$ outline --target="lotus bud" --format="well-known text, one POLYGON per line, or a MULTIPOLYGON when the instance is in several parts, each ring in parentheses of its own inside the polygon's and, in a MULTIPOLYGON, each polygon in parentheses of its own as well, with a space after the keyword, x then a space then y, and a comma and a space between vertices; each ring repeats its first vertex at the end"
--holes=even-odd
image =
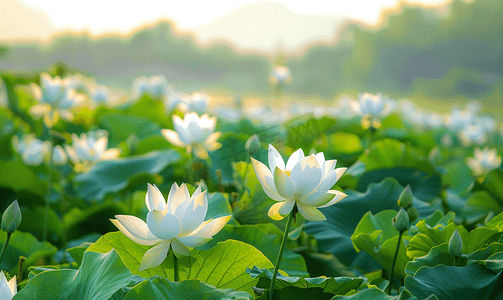
POLYGON ((254 134, 246 141, 245 148, 249 155, 251 156, 256 154, 260 151, 261 147, 259 138, 257 134, 254 134))
POLYGON ((449 241, 449 245, 448 246, 450 255, 454 257, 458 257, 462 255, 463 253, 463 242, 459 233, 456 228, 449 241))
POLYGON ((417 209, 413 207, 411 207, 407 209, 407 213, 409 218, 409 222, 413 222, 419 217, 419 213, 417 209))
POLYGON ((406 211, 402 208, 400 208, 400 210, 392 221, 395 228, 400 232, 402 232, 406 230, 409 224, 409 217, 406 211))
POLYGON ((413 200, 413 195, 411 189, 409 185, 406 186, 406 187, 401 193, 397 202, 399 206, 404 208, 406 209, 412 206, 413 200))
POLYGON ((17 200, 15 200, 12 204, 8 206, 4 213, 2 217, 1 226, 2 230, 6 231, 8 233, 12 234, 19 226, 21 222, 22 218, 20 209, 17 200))

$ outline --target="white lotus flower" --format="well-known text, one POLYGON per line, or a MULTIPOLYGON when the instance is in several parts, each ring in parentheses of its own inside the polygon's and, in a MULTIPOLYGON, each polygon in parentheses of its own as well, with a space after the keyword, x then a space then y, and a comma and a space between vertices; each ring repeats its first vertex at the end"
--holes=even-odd
POLYGON ((210 118, 206 113, 200 117, 195 111, 184 115, 183 121, 178 115, 173 115, 172 119, 175 131, 168 129, 162 129, 161 132, 164 137, 173 145, 186 148, 188 152, 194 151, 197 157, 203 158, 207 157, 207 151, 213 151, 220 148, 221 144, 216 141, 221 136, 221 132, 214 132, 217 120, 215 116, 210 118))
POLYGON ((265 193, 274 200, 279 201, 270 208, 268 215, 275 220, 280 220, 290 213, 296 204, 302 216, 309 220, 316 221, 325 220, 325 216, 315 207, 329 207, 347 196, 342 192, 335 190, 330 190, 342 175, 347 168, 341 168, 335 169, 336 160, 330 160, 326 161, 322 152, 305 157, 302 149, 295 151, 290 157, 285 165, 284 160, 276 149, 271 145, 269 145, 268 159, 269 161, 269 168, 262 163, 252 158, 252 163, 257 177, 262 186, 265 193))
POLYGON ((486 140, 486 135, 485 130, 483 126, 479 124, 480 125, 469 125, 459 132, 459 136, 464 145, 467 146, 474 144, 480 145, 484 143, 486 140))
POLYGON ((199 186, 191 197, 186 186, 183 182, 179 187, 175 182, 172 186, 166 202, 157 186, 148 184, 148 189, 145 199, 149 212, 146 219, 146 223, 142 220, 134 216, 122 215, 115 215, 116 219, 111 220, 116 227, 125 235, 136 243, 147 246, 156 245, 145 253, 140 264, 140 271, 160 265, 165 259, 171 247, 176 257, 190 256, 190 248, 200 246, 211 240, 214 235, 219 232, 230 219, 231 215, 205 221, 208 206, 207 191, 201 192, 201 186, 199 186))
POLYGON ((274 67, 270 76, 269 79, 270 82, 275 85, 282 85, 291 83, 293 79, 289 69, 286 67, 278 65, 274 67))
POLYGON ((60 117, 67 121, 73 121, 73 115, 70 110, 84 101, 83 95, 77 93, 72 87, 73 81, 64 81, 58 76, 51 78, 51 76, 46 73, 42 73, 40 77, 41 88, 34 84, 32 86, 35 98, 39 103, 32 106, 29 111, 35 118, 39 118, 43 117, 45 123, 48 127, 52 127, 57 122, 60 117))
POLYGON ((42 164, 50 152, 51 145, 49 141, 43 141, 35 138, 33 134, 24 135, 20 142, 19 138, 17 136, 13 136, 12 141, 14 149, 20 154, 23 161, 26 165, 38 166, 42 164))
POLYGON ((486 174, 490 171, 499 167, 500 167, 502 160, 501 156, 497 156, 497 150, 494 148, 490 150, 487 147, 482 150, 479 148, 475 148, 474 153, 474 158, 472 157, 467 158, 467 164, 472 170, 475 176, 481 176, 486 174))
POLYGON ((0 271, 0 299, 3 300, 8 300, 12 299, 17 292, 17 289, 16 276, 13 276, 8 282, 3 271, 0 271))
POLYGON ((80 139, 76 134, 72 134, 72 146, 65 145, 65 149, 71 162, 75 164, 76 171, 86 171, 99 161, 117 158, 121 153, 120 149, 114 148, 107 149, 108 145, 108 133, 104 130, 99 130, 95 132, 81 133, 80 139))
POLYGON ((135 79, 133 84, 134 94, 135 97, 140 97, 144 94, 147 93, 154 97, 162 97, 167 96, 171 92, 168 86, 167 81, 165 77, 161 75, 157 76, 152 76, 149 78, 143 76, 135 79))

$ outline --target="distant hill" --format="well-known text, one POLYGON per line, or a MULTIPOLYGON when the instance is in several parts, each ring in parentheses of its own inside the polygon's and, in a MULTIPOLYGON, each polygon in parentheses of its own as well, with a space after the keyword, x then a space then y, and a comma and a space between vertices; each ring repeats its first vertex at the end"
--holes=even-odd
POLYGON ((227 40, 237 45, 240 49, 262 51, 272 51, 279 46, 287 52, 294 52, 307 47, 312 43, 335 44, 338 29, 347 19, 340 16, 329 16, 310 14, 300 14, 293 11, 283 4, 274 2, 259 2, 245 4, 217 19, 207 24, 191 29, 191 31, 198 40, 206 43, 227 40))
POLYGON ((268 78, 271 67, 269 59, 253 55, 239 55, 230 46, 222 45, 215 45, 203 49, 197 46, 192 35, 176 35, 172 23, 168 21, 161 21, 151 26, 148 26, 139 30, 130 36, 103 36, 95 39, 87 33, 74 34, 66 33, 55 38, 53 42, 47 46, 36 45, 11 45, 6 54, 0 57, 0 69, 8 69, 22 71, 39 70, 48 67, 57 61, 63 61, 71 67, 80 69, 91 74, 99 82, 123 88, 130 88, 134 78, 144 75, 165 75, 169 82, 177 88, 188 90, 205 88, 217 86, 234 90, 251 90, 266 91, 268 87, 268 78))
MULTIPOLYGON (((343 91, 352 91, 385 92, 396 97, 419 93, 440 98, 464 97, 469 98, 489 97, 496 92, 494 88, 503 86, 503 8, 503 2, 491 0, 475 0, 469 3, 459 0, 455 0, 445 8, 449 13, 442 12, 435 9, 427 9, 416 5, 401 3, 402 8, 387 12, 384 16, 384 23, 377 29, 358 24, 349 25, 341 34, 343 40, 332 46, 319 46, 311 48, 305 55, 288 61, 294 80, 290 91, 303 94, 318 94, 329 97, 343 91)), ((499 106, 503 104, 499 99, 499 106)))

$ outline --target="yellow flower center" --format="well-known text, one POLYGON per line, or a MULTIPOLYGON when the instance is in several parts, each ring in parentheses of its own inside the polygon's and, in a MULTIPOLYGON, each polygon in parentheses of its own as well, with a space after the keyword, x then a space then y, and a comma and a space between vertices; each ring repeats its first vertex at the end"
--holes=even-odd
POLYGON ((285 172, 290 178, 291 171, 292 170, 285 170, 285 172))

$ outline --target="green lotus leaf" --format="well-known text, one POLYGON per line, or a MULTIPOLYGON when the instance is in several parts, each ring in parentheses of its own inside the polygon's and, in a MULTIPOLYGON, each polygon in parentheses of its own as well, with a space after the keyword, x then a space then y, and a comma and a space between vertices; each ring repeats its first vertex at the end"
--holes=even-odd
MULTIPOLYGON (((367 212, 360 221, 351 237, 354 246, 357 251, 363 250, 369 254, 386 270, 390 272, 398 241, 399 233, 392 224, 392 220, 398 213, 393 210, 386 210, 378 213, 374 216, 371 212, 367 212)), ((407 233, 402 236, 401 243, 395 267, 395 273, 398 278, 405 278, 404 269, 410 259, 406 256, 405 243, 411 238, 407 233)))
MULTIPOLYGON (((57 248, 46 241, 44 242, 39 242, 32 234, 16 231, 11 235, 9 243, 1 263, 0 265, 0 269, 8 271, 10 274, 14 275, 18 273, 19 256, 27 257, 23 265, 23 271, 27 270, 29 266, 35 265, 41 259, 51 256, 57 252, 57 248)), ((6 240, 7 235, 4 231, 0 231, 0 247, 3 247, 6 240)))
MULTIPOLYGON (((89 201, 94 200, 102 201, 107 193, 116 193, 123 190, 128 187, 132 179, 141 175, 154 175, 160 172, 170 164, 177 162, 180 158, 179 154, 172 150, 161 152, 152 152, 145 155, 127 158, 112 160, 102 161, 97 164, 86 173, 75 176, 76 190, 79 196, 89 201)), ((145 183, 150 181, 146 177, 145 183)), ((139 185, 139 182, 135 182, 135 185, 139 185)))
MULTIPOLYGON (((282 233, 278 234, 272 234, 264 230, 257 225, 241 225, 237 226, 231 225, 225 225, 222 230, 215 235, 211 241, 197 249, 208 249, 214 246, 219 242, 230 239, 242 241, 255 247, 259 250, 271 261, 276 261, 280 248, 282 237, 282 233)), ((303 276, 308 275, 305 261, 301 255, 293 252, 287 248, 285 248, 281 264, 281 270, 292 276, 303 276)), ((277 229, 277 227, 271 224, 265 224, 277 229)))
MULTIPOLYGON (((184 258, 178 260, 180 276, 180 280, 189 279, 198 279, 206 283, 213 285, 218 288, 228 288, 246 292, 253 294, 251 287, 258 281, 250 277, 246 272, 246 268, 250 268, 256 265, 262 268, 269 268, 273 267, 272 263, 258 250, 254 247, 243 242, 232 240, 226 240, 207 250, 202 250, 192 249, 190 257, 184 258)), ((104 253, 114 249, 118 252, 125 264, 133 274, 148 278, 157 275, 173 280, 174 278, 173 255, 171 250, 162 264, 154 268, 148 269, 143 271, 139 271, 140 263, 143 256, 150 247, 137 244, 132 241, 120 232, 111 232, 103 236, 86 250, 104 253)))
POLYGON ((185 280, 181 282, 173 282, 161 277, 156 277, 150 280, 146 280, 135 286, 128 292, 124 298, 124 300, 151 300, 163 299, 182 300, 189 299, 212 300, 219 300, 223 299, 236 300, 247 300, 252 297, 247 293, 242 291, 237 291, 230 289, 219 289, 198 280, 185 280))
POLYGON ((107 253, 102 253, 86 252, 79 270, 64 269, 54 270, 49 270, 42 272, 30 279, 24 288, 16 294, 13 299, 17 300, 24 299, 56 299, 60 300, 69 299, 109 299, 116 291, 129 284, 131 280, 131 272, 127 269, 116 251, 111 251, 107 253))
POLYGON ((416 272, 414 276, 407 276, 405 279, 405 288, 418 298, 422 299, 434 294, 441 300, 451 300, 467 299, 488 300, 501 299, 501 272, 496 274, 482 266, 476 264, 472 264, 464 267, 459 267, 440 265, 432 268, 428 267, 422 267, 416 272))
MULTIPOLYGON (((363 282, 363 278, 341 277, 317 277, 313 278, 295 277, 289 277, 278 273, 276 280, 275 289, 280 290, 287 287, 295 287, 305 289, 318 288, 322 288, 323 292, 335 295, 342 295, 352 290, 356 290, 363 282)), ((258 288, 269 289, 272 277, 272 272, 266 269, 261 269, 255 266, 247 271, 251 277, 259 279, 257 286, 258 288)))

